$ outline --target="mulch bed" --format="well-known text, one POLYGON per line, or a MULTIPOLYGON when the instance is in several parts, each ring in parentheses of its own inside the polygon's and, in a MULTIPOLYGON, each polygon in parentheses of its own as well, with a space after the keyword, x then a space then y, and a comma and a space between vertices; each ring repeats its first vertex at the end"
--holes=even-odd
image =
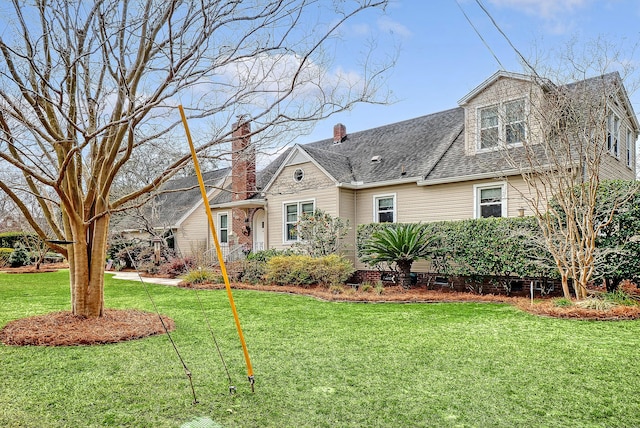
MULTIPOLYGON (((133 310, 124 310, 106 309, 102 318, 88 318, 74 315, 69 311, 63 311, 20 319, 8 323, 0 332, 0 341, 6 345, 19 346, 31 345, 46 346, 91 345, 114 343, 166 333, 157 314, 133 310)), ((163 315, 163 321, 169 331, 173 331, 175 327, 174 321, 163 315)))
POLYGON ((31 265, 13 268, 7 267, 0 268, 0 271, 7 273, 19 274, 30 273, 41 273, 54 272, 61 269, 65 269, 69 267, 67 263, 48 263, 39 265, 41 266, 37 270, 35 265, 31 265))
MULTIPOLYGON (((567 307, 556 307, 552 298, 536 299, 533 306, 530 299, 525 297, 514 297, 503 295, 483 294, 483 295, 465 292, 458 292, 447 289, 428 289, 424 287, 414 287, 406 290, 399 286, 387 286, 381 294, 372 289, 362 292, 348 286, 344 287, 341 293, 332 292, 329 288, 320 286, 298 287, 294 286, 256 285, 241 283, 232 283, 231 288, 236 289, 254 290, 305 295, 326 301, 377 303, 387 302, 402 303, 436 303, 481 302, 504 303, 511 304, 524 311, 537 315, 557 318, 604 321, 640 319, 640 306, 617 306, 608 310, 602 310, 586 309, 573 306, 567 307)), ((203 289, 223 289, 225 284, 214 284, 210 283, 196 284, 179 283, 179 287, 203 289)))

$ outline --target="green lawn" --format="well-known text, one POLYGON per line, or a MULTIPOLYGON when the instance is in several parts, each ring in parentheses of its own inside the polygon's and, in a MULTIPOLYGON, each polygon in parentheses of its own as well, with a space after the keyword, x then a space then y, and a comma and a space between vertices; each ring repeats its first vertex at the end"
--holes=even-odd
MULTIPOLYGON (((228 395, 228 380, 214 348, 194 291, 153 285, 149 289, 162 313, 172 317, 178 325, 173 337, 191 372, 200 404, 193 406, 189 384, 166 335, 107 346, 53 348, 0 346, 0 427, 77 427, 110 426, 161 427, 197 426, 204 427, 375 427, 452 426, 529 427, 533 426, 626 427, 640 426, 639 322, 585 322, 534 317, 504 304, 368 304, 326 303, 308 297, 247 291, 233 291, 256 375, 256 393, 250 393, 244 362, 225 291, 199 291, 238 391, 236 395, 228 395)), ((67 272, 25 275, 0 274, 0 327, 12 319, 69 308, 67 272)), ((105 292, 107 307, 151 309, 151 304, 141 283, 107 279, 105 292)))

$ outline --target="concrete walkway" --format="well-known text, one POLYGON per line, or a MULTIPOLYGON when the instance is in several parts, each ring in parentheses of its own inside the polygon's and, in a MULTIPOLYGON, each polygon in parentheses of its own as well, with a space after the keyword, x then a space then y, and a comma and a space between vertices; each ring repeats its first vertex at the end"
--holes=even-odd
POLYGON ((148 277, 141 277, 137 272, 123 271, 118 272, 109 271, 104 272, 110 274, 116 274, 112 277, 115 279, 127 280, 140 282, 141 280, 146 283, 151 283, 165 285, 171 285, 175 286, 183 280, 180 279, 148 277))

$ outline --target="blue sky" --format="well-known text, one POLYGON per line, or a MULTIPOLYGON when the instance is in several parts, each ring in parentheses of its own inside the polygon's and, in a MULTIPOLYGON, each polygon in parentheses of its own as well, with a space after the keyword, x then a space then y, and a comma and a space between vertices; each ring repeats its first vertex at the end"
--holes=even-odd
MULTIPOLYGON (((346 30, 348 45, 336 52, 336 65, 348 70, 354 65, 349 63, 349 52, 364 40, 357 35, 368 33, 384 42, 390 32, 400 45, 399 56, 386 84, 397 101, 389 105, 358 105, 352 111, 339 114, 318 123, 311 134, 299 137, 296 142, 305 143, 331 137, 334 123, 344 123, 351 133, 456 107, 457 101, 502 67, 494 57, 492 51, 506 70, 517 72, 524 71, 517 55, 474 0, 457 0, 491 49, 487 48, 466 19, 455 0, 393 0, 384 14, 363 15, 346 30)), ((599 38, 616 47, 623 54, 622 60, 634 65, 639 62, 640 48, 634 46, 640 42, 640 2, 635 0, 481 0, 483 4, 517 49, 529 60, 533 59, 542 64, 554 66, 555 52, 564 52, 571 42, 577 50, 583 49, 599 38)), ((640 73, 636 71, 629 79, 630 95, 636 113, 640 112, 640 95, 632 88, 640 73)), ((378 49, 394 49, 389 45, 381 45, 378 49)), ((607 71, 614 71, 615 64, 607 71)))

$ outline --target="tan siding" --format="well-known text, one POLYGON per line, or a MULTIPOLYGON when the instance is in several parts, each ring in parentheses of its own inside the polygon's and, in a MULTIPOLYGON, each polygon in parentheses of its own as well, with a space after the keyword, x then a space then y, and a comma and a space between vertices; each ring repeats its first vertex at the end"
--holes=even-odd
MULTIPOLYGON (((206 212, 204 207, 201 203, 181 224, 176 234, 176 245, 178 252, 184 256, 194 256, 199 254, 212 248, 212 236, 209 227, 206 212)), ((221 212, 226 212, 229 216, 229 233, 231 236, 231 208, 225 209, 216 209, 212 210, 213 220, 217 228, 217 214, 221 212)))
POLYGON ((313 200, 317 209, 321 209, 333 216, 338 216, 338 189, 332 180, 311 162, 297 165, 285 167, 269 189, 266 198, 268 202, 267 219, 267 230, 270 248, 286 249, 291 245, 283 242, 284 213, 283 209, 285 203, 313 200), (293 180, 293 173, 297 168, 302 168, 304 172, 304 179, 298 183, 293 180))
MULTIPOLYGON (((358 224, 369 223, 373 222, 373 200, 376 195, 396 194, 397 208, 397 222, 404 223, 427 222, 469 219, 473 218, 474 208, 474 185, 493 184, 499 185, 506 182, 495 180, 479 180, 426 186, 419 186, 409 184, 372 189, 365 189, 358 191, 357 200, 357 212, 358 224)), ((509 217, 517 217, 519 208, 525 208, 525 215, 531 214, 531 210, 527 207, 522 197, 523 193, 528 195, 528 187, 521 177, 511 177, 507 185, 507 212, 509 217)), ((424 270, 429 267, 425 261, 415 265, 415 270, 424 270)), ((366 265, 359 262, 355 265, 359 269, 367 269, 366 265)))
POLYGON ((176 234, 176 246, 179 252, 184 256, 191 256, 199 252, 208 248, 208 244, 209 229, 205 210, 202 204, 182 222, 182 223, 176 234))
POLYGON ((339 197, 338 216, 349 221, 349 232, 343 241, 345 243, 344 254, 353 262, 355 262, 356 236, 357 223, 356 222, 356 205, 355 192, 350 189, 339 189, 339 197))
POLYGON ((295 195, 303 191, 313 189, 321 190, 335 187, 335 182, 332 180, 310 161, 306 163, 293 165, 284 167, 281 172, 271 185, 268 190, 269 195, 277 194, 284 195, 295 195), (304 177, 300 182, 296 182, 293 178, 294 172, 298 169, 302 169, 304 173, 304 177))

